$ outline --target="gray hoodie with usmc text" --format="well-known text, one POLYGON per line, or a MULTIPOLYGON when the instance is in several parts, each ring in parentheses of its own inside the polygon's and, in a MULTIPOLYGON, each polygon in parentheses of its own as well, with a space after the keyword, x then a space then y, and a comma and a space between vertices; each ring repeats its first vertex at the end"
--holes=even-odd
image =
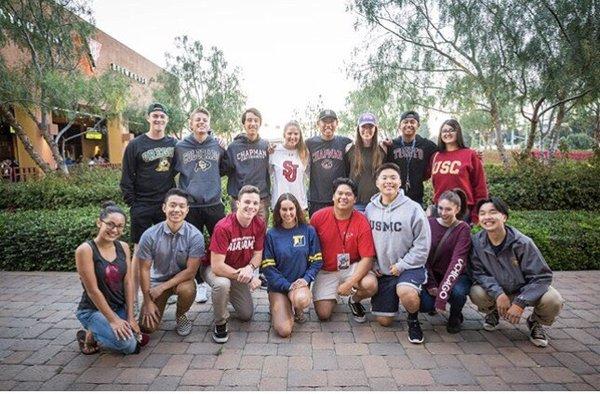
POLYGON ((425 213, 419 204, 405 196, 403 190, 400 190, 398 195, 392 203, 386 206, 381 203, 380 193, 374 195, 364 211, 371 227, 376 250, 377 258, 375 266, 383 275, 391 275, 391 266, 395 264, 399 272, 424 266, 427 260, 431 243, 431 231, 425 213))

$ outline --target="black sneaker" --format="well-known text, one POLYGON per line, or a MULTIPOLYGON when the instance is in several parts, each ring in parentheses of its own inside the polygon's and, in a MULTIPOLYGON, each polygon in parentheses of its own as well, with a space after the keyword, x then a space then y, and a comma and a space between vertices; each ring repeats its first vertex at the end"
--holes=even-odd
POLYGON ((267 290, 267 280, 265 276, 261 273, 260 275, 259 273, 259 278, 261 282, 260 288, 264 290, 267 290))
POLYGON ((409 319, 407 320, 408 328, 408 338, 410 342, 415 344, 419 344, 423 343, 424 339, 422 330, 418 319, 409 319))
POLYGON ((352 301, 352 297, 348 297, 348 305, 353 315, 354 320, 359 323, 363 323, 366 321, 366 317, 365 310, 363 306, 360 302, 354 302, 352 301))
POLYGON ((217 343, 225 343, 228 341, 228 337, 227 322, 221 325, 217 325, 215 324, 212 335, 213 340, 217 343))
POLYGON ((497 310, 492 311, 494 312, 488 313, 485 317, 485 319, 483 324, 483 328, 487 331, 494 331, 499 323, 499 314, 497 310))
POLYGON ((461 312, 460 312, 456 314, 450 314, 447 325, 447 332, 452 334, 459 333, 461 330, 461 325, 464 319, 464 318, 461 312))
POLYGON ((548 339, 544 329, 540 323, 536 321, 531 321, 528 317, 527 321, 527 325, 530 331, 529 337, 531 342, 536 346, 541 347, 546 347, 548 344, 548 339))

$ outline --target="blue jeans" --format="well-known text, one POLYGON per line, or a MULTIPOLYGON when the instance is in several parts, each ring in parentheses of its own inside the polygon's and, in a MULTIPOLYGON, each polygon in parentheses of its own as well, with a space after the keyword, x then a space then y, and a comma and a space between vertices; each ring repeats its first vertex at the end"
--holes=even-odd
MULTIPOLYGON (((91 331, 95 340, 100 344, 102 348, 113 350, 125 354, 130 354, 135 353, 137 346, 137 342, 135 335, 131 338, 122 340, 117 337, 113 331, 107 319, 100 311, 91 309, 84 309, 76 311, 76 316, 86 330, 91 331)), ((122 319, 126 320, 126 312, 124 307, 116 311, 116 313, 122 319)))
MULTIPOLYGON (((465 304, 472 285, 472 281, 467 274, 462 274, 457 280, 448 298, 448 302, 451 306, 450 311, 452 313, 457 313, 461 311, 465 304)), ((420 312, 431 312, 435 310, 435 302, 436 298, 430 295, 424 287, 420 294, 421 301, 420 312)))

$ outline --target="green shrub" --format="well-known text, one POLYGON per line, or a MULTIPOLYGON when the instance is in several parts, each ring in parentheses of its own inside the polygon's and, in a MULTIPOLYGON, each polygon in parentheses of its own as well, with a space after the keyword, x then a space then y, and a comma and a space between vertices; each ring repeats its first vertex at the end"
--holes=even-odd
POLYGON ((598 162, 593 160, 578 162, 567 160, 560 160, 548 165, 543 164, 535 160, 528 160, 517 164, 507 170, 497 165, 489 165, 485 167, 490 195, 499 196, 513 209, 518 210, 600 210, 600 166, 598 162))
POLYGON ((573 134, 569 134, 568 136, 561 138, 561 143, 562 141, 571 149, 575 149, 584 150, 591 149, 595 146, 595 142, 593 138, 588 135, 584 133, 575 133, 573 134))
MULTIPOLYGON (((27 271, 40 270, 75 271, 74 252, 78 245, 96 235, 97 228, 95 223, 99 213, 100 207, 86 207, 79 208, 52 210, 33 210, 10 213, 6 212, 0 213, 0 270, 20 270, 27 271)), ((129 227, 128 225, 121 240, 129 240, 129 227)))
MULTIPOLYGON (((75 270, 74 251, 78 245, 96 234, 95 222, 99 211, 98 206, 70 209, 5 212, 0 213, 0 270, 48 270, 71 271, 75 270)), ((556 270, 600 269, 600 231, 600 213, 579 211, 512 211, 509 223, 534 240, 551 267, 556 270)), ((122 239, 129 240, 129 225, 122 239)))
POLYGON ((0 182, 0 209, 47 209, 57 207, 63 208, 70 207, 81 207, 93 205, 99 206, 102 201, 111 200, 122 204, 122 198, 119 186, 121 174, 120 170, 99 168, 89 169, 85 168, 74 168, 71 175, 67 178, 56 174, 49 174, 42 179, 16 183, 0 182))

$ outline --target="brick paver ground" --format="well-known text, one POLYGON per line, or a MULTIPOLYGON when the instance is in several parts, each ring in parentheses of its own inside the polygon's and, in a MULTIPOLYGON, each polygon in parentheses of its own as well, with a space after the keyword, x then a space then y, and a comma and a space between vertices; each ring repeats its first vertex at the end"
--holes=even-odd
POLYGON ((330 322, 319 323, 312 308, 310 322, 295 327, 292 338, 279 339, 270 328, 266 291, 259 290, 255 293, 256 311, 253 322, 241 323, 233 319, 230 323, 230 341, 224 345, 213 344, 210 334, 212 318, 211 303, 195 304, 190 313, 194 326, 190 336, 183 338, 174 334, 174 306, 168 306, 162 329, 153 335, 150 344, 137 355, 123 356, 104 352, 90 356, 80 355, 74 335, 80 326, 74 314, 82 289, 75 273, 38 273, 0 272, 0 386, 2 390, 273 390, 370 390, 600 390, 600 271, 555 273, 555 285, 566 299, 566 306, 557 322, 547 331, 552 341, 544 350, 529 344, 525 324, 514 326, 503 321, 497 331, 489 333, 482 329, 482 318, 469 303, 465 309, 464 329, 459 335, 446 334, 444 317, 421 315, 426 341, 422 346, 408 343, 404 314, 392 328, 383 328, 373 322, 358 324, 352 320, 345 304, 339 304, 330 322))

